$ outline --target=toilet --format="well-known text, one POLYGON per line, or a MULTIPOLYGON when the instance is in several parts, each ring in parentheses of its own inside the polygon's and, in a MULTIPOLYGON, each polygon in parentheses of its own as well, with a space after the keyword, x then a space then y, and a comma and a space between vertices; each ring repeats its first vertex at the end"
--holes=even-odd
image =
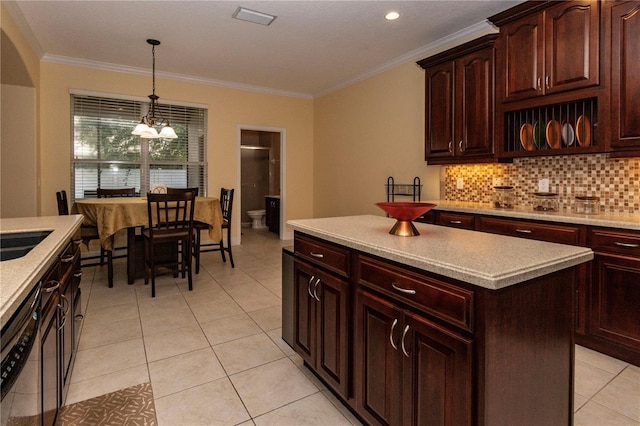
POLYGON ((252 228, 255 229, 263 229, 267 227, 264 224, 264 218, 266 213, 266 209, 262 209, 258 210, 251 210, 247 211, 247 215, 253 220, 252 224, 252 228))

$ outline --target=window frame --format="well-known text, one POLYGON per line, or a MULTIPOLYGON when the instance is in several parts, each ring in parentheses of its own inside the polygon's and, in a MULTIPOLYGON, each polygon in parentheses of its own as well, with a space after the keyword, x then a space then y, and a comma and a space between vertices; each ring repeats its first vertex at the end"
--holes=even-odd
MULTIPOLYGON (((70 196, 71 202, 78 198, 83 198, 87 190, 91 197, 93 189, 83 188, 81 197, 76 195, 78 172, 81 165, 96 165, 98 171, 96 175, 96 187, 102 181, 105 168, 115 168, 117 174, 119 165, 133 166, 139 175, 134 185, 128 184, 123 186, 140 188, 141 195, 147 192, 153 183, 164 183, 171 187, 171 182, 152 182, 154 171, 166 166, 181 168, 186 172, 185 178, 186 182, 179 186, 193 187, 197 186, 202 196, 207 196, 208 171, 207 152, 207 133, 208 109, 206 105, 176 102, 161 102, 158 106, 176 129, 175 122, 187 126, 186 136, 170 141, 179 141, 184 144, 187 160, 162 159, 154 160, 150 148, 156 139, 139 138, 139 158, 135 160, 126 159, 99 159, 102 139, 95 138, 98 158, 82 158, 76 154, 76 117, 82 116, 81 99, 93 98, 89 102, 101 103, 102 98, 109 104, 123 103, 124 118, 110 105, 117 119, 132 120, 131 131, 150 106, 150 100, 143 98, 91 92, 70 91, 71 153, 70 175, 71 187, 70 196)), ((100 110, 101 106, 96 110, 89 108, 83 117, 89 117, 100 110)), ((124 187, 121 185, 107 185, 103 187, 124 187)), ((105 109, 105 117, 110 109, 105 109)), ((136 180, 135 176, 131 179, 136 180)))

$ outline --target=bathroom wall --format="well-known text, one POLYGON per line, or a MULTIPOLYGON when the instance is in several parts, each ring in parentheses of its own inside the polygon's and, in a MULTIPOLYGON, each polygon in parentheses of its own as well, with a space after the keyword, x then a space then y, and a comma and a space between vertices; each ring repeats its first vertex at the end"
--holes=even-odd
POLYGON ((612 212, 625 212, 636 213, 640 212, 640 158, 609 158, 608 154, 583 155, 539 157, 513 159, 513 164, 470 165, 466 166, 460 165, 443 167, 441 178, 443 186, 441 197, 447 200, 482 202, 491 202, 494 178, 500 178, 501 184, 515 186, 516 205, 532 205, 534 192, 538 192, 538 180, 545 178, 550 179, 550 192, 558 192, 561 209, 572 209, 574 197, 578 195, 600 196, 601 211, 612 212), (457 178, 463 178, 463 189, 457 189, 457 178))

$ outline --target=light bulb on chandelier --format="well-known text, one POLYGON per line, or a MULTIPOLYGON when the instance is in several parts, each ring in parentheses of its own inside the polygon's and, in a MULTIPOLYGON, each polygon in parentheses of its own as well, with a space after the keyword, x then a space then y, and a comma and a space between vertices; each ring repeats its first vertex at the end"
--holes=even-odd
POLYGON ((149 113, 142 117, 140 122, 131 133, 137 135, 143 138, 152 139, 162 138, 169 139, 175 139, 178 137, 174 130, 170 125, 169 121, 161 117, 158 118, 155 116, 157 108, 159 110, 157 102, 159 98, 155 93, 155 46, 160 45, 160 41, 153 39, 147 39, 147 43, 152 45, 152 56, 153 60, 152 65, 152 94, 148 96, 151 101, 149 113), (161 127, 160 133, 155 128, 155 126, 161 127))

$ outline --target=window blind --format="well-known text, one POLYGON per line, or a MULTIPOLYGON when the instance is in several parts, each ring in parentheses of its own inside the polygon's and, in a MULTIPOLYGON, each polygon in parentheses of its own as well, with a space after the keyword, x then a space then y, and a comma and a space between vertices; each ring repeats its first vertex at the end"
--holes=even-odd
POLYGON ((160 104, 156 112, 157 117, 167 119, 178 135, 178 139, 143 139, 130 133, 149 108, 148 102, 81 95, 71 95, 72 125, 72 157, 71 178, 73 199, 95 196, 97 187, 116 188, 135 187, 138 193, 145 194, 153 184, 164 184, 170 187, 198 187, 200 195, 207 195, 206 131, 207 109, 165 104, 160 104))

